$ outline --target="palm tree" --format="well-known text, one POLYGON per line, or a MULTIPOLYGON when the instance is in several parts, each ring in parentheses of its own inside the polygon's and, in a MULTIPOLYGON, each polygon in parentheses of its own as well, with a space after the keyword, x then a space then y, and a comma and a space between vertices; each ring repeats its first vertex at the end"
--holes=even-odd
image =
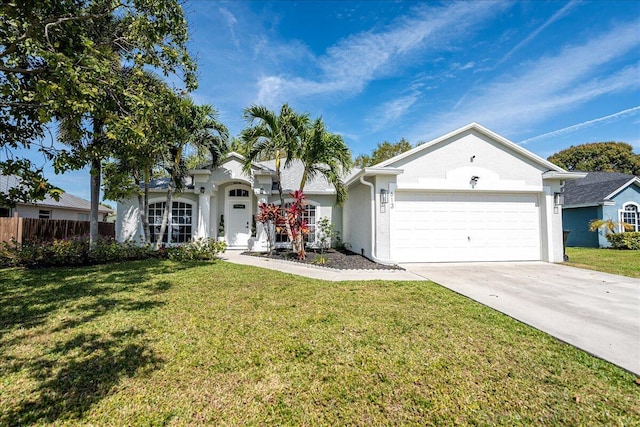
POLYGON ((340 205, 346 200, 347 190, 341 178, 350 171, 352 164, 351 152, 340 135, 330 133, 326 131, 324 123, 319 117, 304 135, 301 146, 296 155, 304 165, 304 169, 299 188, 302 192, 308 180, 317 176, 322 176, 336 188, 336 204, 340 205))
POLYGON ((621 228, 627 231, 633 231, 634 229, 633 225, 627 224, 629 223, 615 221, 611 219, 602 220, 598 219, 595 219, 589 222, 589 231, 595 232, 601 229, 605 231, 605 234, 611 233, 615 234, 617 229, 621 228))
POLYGON ((246 159, 244 166, 245 171, 250 171, 253 162, 260 159, 268 158, 275 159, 276 179, 281 206, 284 207, 284 200, 281 179, 281 161, 285 159, 284 168, 288 167, 300 150, 302 140, 309 122, 308 115, 295 112, 285 103, 281 108, 279 115, 263 106, 252 106, 244 110, 244 118, 248 120, 248 126, 241 134, 241 139, 245 145, 246 159))
POLYGON ((217 118, 217 111, 209 105, 197 105, 189 98, 184 97, 179 100, 174 119, 174 130, 169 148, 164 154, 163 166, 169 176, 166 200, 160 230, 155 242, 156 248, 160 248, 168 223, 169 213, 171 209, 174 192, 184 190, 184 180, 188 173, 184 156, 185 150, 191 147, 200 150, 205 150, 210 154, 212 166, 217 166, 227 150, 228 136, 228 129, 217 118))
MULTIPOLYGON (((284 103, 278 115, 263 106, 252 106, 244 110, 244 116, 248 121, 248 126, 241 134, 241 138, 245 145, 245 151, 247 155, 244 166, 245 171, 250 171, 253 162, 260 159, 267 158, 275 159, 276 179, 281 211, 285 208, 281 176, 281 161, 285 158, 285 169, 293 161, 295 154, 299 152, 303 137, 309 122, 308 115, 295 113, 288 105, 284 103)), ((293 236, 289 222, 285 220, 285 227, 289 241, 293 243, 293 236)))

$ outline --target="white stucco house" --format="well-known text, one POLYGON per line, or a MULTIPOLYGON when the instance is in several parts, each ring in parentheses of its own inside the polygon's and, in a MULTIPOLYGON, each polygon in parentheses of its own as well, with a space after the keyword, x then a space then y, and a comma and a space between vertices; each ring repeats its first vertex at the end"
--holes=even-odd
MULTIPOLYGON (((505 261, 538 260, 560 263, 563 259, 561 191, 566 180, 582 178, 585 174, 568 172, 478 124, 473 123, 372 167, 354 171, 345 179, 349 197, 343 207, 335 207, 335 189, 323 179, 313 180, 304 188, 309 200, 307 219, 311 227, 310 245, 317 241, 315 224, 321 217, 328 217, 352 250, 380 263, 423 262, 505 261)), ((230 248, 266 249, 266 234, 258 223, 254 230, 253 218, 260 202, 280 203, 274 185, 274 162, 255 162, 249 174, 242 171, 243 157, 231 152, 219 167, 192 170, 189 188, 174 198, 171 221, 172 241, 179 242, 199 237, 218 237, 224 229, 224 237, 230 248)), ((118 240, 139 239, 142 234, 136 197, 118 203, 116 233, 118 240)), ((152 228, 158 226, 166 193, 166 183, 156 182, 150 189, 150 217, 152 228)), ((282 172, 284 189, 291 192, 298 187, 302 170, 300 163, 294 163, 282 172)))

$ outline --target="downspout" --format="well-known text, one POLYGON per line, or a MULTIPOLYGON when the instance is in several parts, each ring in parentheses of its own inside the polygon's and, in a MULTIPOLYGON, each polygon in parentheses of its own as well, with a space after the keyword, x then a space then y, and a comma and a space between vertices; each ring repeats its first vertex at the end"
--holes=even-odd
POLYGON ((371 200, 371 237, 372 241, 371 254, 371 258, 374 262, 385 265, 395 265, 395 263, 385 260, 378 259, 376 256, 377 249, 376 226, 376 220, 375 209, 376 205, 375 196, 375 188, 373 184, 364 180, 364 174, 359 179, 360 182, 370 188, 371 200))

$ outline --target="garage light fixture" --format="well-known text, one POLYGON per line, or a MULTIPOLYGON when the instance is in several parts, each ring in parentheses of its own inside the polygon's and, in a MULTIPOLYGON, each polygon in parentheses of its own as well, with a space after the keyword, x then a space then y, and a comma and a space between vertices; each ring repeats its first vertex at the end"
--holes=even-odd
POLYGON ((206 190, 204 186, 201 186, 200 189, 200 193, 203 194, 204 194, 206 190))
POLYGON ((474 185, 477 184, 478 181, 480 177, 478 176, 472 176, 471 179, 471 181, 474 185))
POLYGON ((380 192, 380 203, 383 205, 387 203, 388 203, 388 191, 385 189, 381 189, 380 192))
POLYGON ((564 203, 564 194, 560 192, 555 192, 554 195, 554 206, 562 206, 564 203))

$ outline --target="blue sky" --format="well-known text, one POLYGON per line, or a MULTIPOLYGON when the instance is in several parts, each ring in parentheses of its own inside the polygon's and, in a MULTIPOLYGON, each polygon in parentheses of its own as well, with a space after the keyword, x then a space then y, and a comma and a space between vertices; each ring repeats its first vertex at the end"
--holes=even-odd
MULTIPOLYGON (((377 143, 407 138, 412 144, 432 139, 475 121, 543 157, 570 146, 587 142, 616 140, 631 143, 640 153, 640 1, 503 2, 482 1, 429 3, 390 1, 345 2, 337 1, 260 2, 246 1, 186 1, 185 6, 191 33, 190 47, 199 64, 199 88, 192 94, 196 102, 213 104, 234 136, 245 126, 241 111, 253 103, 276 109, 288 102, 295 110, 323 117, 329 130, 342 135, 354 154, 370 153, 377 143)), ((82 171, 50 179, 68 192, 89 198, 88 172, 82 171)))

